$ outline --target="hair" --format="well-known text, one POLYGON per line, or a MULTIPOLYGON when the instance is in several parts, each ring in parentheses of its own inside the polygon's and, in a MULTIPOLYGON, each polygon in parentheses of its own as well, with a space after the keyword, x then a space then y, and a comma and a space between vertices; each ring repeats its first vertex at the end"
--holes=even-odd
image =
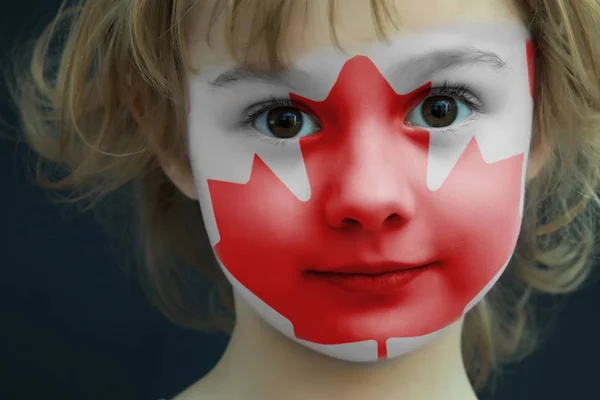
MULTIPOLYGON (((191 69, 186 48, 189 32, 186 23, 196 6, 203 5, 201 0, 98 0, 73 3, 64 1, 57 15, 33 44, 33 50, 15 70, 13 90, 25 139, 37 155, 35 169, 39 183, 54 193, 70 193, 57 200, 84 205, 84 210, 99 210, 98 205, 110 195, 120 196, 132 208, 131 235, 139 254, 137 274, 148 297, 172 322, 194 329, 232 330, 234 318, 230 287, 216 263, 207 238, 198 203, 184 196, 166 176, 158 157, 166 154, 188 169, 186 76, 191 69), (146 112, 140 122, 131 112, 137 100, 143 102, 146 112), (211 290, 198 291, 198 275, 212 282, 211 290)), ((596 0, 515 0, 535 41, 535 108, 533 148, 543 153, 543 165, 536 177, 527 184, 522 228, 516 249, 505 273, 486 297, 465 316, 462 341, 463 358, 472 383, 478 391, 507 363, 520 360, 538 347, 542 325, 535 299, 544 294, 565 294, 580 288, 592 271, 599 201, 597 192, 600 169, 600 3, 596 0)), ((219 14, 226 19, 226 43, 235 58, 257 45, 265 47, 272 69, 279 63, 286 18, 292 18, 291 1, 227 0, 212 10, 211 25, 219 14), (247 25, 248 6, 264 18, 252 20, 250 35, 240 33, 243 20, 247 25)), ((381 37, 386 38, 386 23, 394 21, 393 10, 384 0, 371 0, 373 21, 381 37)), ((332 37, 339 46, 335 30, 335 1, 329 0, 332 37)), ((309 0, 293 4, 309 8, 309 0)))

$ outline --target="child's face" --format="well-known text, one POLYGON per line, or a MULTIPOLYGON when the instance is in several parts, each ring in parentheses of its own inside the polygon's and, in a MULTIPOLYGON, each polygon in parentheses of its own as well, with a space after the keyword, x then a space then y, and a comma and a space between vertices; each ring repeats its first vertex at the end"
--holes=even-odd
POLYGON ((346 360, 369 361, 401 355, 425 343, 461 317, 485 295, 503 272, 514 250, 521 222, 524 188, 532 126, 532 52, 528 34, 507 2, 497 0, 427 1, 396 1, 403 29, 386 44, 376 41, 367 0, 350 2, 340 10, 338 33, 349 54, 334 50, 325 21, 327 2, 310 2, 314 9, 308 20, 292 21, 285 48, 294 61, 290 69, 278 74, 255 73, 233 66, 220 39, 210 50, 203 41, 194 42, 191 50, 201 74, 192 78, 190 88, 190 150, 196 190, 212 246, 235 290, 260 316, 284 334, 320 352, 346 360), (303 38, 297 24, 307 23, 303 38))

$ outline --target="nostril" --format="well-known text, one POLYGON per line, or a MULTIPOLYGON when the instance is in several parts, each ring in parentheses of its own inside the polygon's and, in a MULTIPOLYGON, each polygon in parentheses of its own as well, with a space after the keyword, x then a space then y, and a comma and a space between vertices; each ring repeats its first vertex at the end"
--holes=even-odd
POLYGON ((383 225, 386 226, 395 226, 401 223, 402 218, 398 214, 394 213, 394 214, 389 215, 384 221, 383 225))
POLYGON ((360 222, 355 219, 351 218, 345 218, 341 221, 340 226, 340 228, 350 228, 359 227, 361 226, 360 222))
MULTIPOLYGON (((336 227, 343 229, 364 228, 375 229, 389 227, 396 227, 402 224, 402 218, 399 214, 395 213, 385 218, 383 221, 378 224, 376 223, 372 224, 366 223, 370 221, 362 221, 359 219, 347 217, 342 219, 336 227)), ((375 222, 374 220, 369 222, 375 222)), ((381 221, 381 219, 378 220, 381 221)))

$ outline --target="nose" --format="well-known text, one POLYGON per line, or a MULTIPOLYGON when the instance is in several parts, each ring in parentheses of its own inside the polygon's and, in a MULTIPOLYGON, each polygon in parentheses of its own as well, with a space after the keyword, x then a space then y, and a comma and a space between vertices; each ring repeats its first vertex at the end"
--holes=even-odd
POLYGON ((325 206, 325 217, 328 224, 332 227, 338 229, 355 229, 373 232, 401 227, 412 218, 415 212, 415 196, 407 176, 408 171, 403 171, 393 168, 393 163, 386 163, 380 158, 370 156, 368 160, 348 162, 332 180, 329 189, 329 194, 325 206))

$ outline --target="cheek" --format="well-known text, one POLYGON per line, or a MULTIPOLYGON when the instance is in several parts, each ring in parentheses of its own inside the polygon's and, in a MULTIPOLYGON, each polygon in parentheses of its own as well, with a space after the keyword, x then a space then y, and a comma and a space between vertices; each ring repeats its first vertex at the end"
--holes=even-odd
POLYGON ((270 273, 277 273, 272 268, 277 267, 281 272, 281 264, 287 265, 292 264, 292 259, 311 243, 311 237, 314 233, 315 222, 318 218, 310 204, 297 198, 259 157, 254 158, 250 180, 245 184, 237 184, 215 180, 209 180, 208 187, 221 240, 217 246, 229 253, 238 253, 255 260, 268 259, 272 261, 261 263, 260 269, 270 273))
POLYGON ((281 191, 277 184, 270 186, 265 182, 258 188, 249 188, 257 190, 247 190, 242 193, 236 192, 235 196, 224 195, 222 190, 212 183, 210 189, 215 207, 219 209, 221 217, 216 220, 225 220, 236 229, 232 232, 237 239, 274 250, 278 248, 286 247, 291 243, 299 241, 298 235, 304 230, 303 228, 311 217, 297 200, 290 201, 290 197, 281 191))
POLYGON ((436 208, 436 214, 430 223, 437 231, 436 238, 441 258, 447 265, 450 272, 445 276, 450 288, 449 293, 459 297, 463 303, 471 300, 495 277, 512 256, 516 245, 521 224, 522 174, 524 156, 520 155, 496 164, 493 168, 488 168, 485 174, 475 169, 454 175, 451 190, 447 190, 432 199, 431 206, 436 208))
POLYGON ((446 215, 448 219, 453 219, 456 224, 463 229, 469 228, 475 230, 485 222, 497 224, 505 218, 507 212, 515 212, 519 201, 520 193, 520 183, 522 171, 521 162, 517 162, 495 171, 483 170, 476 167, 459 175, 454 175, 451 184, 446 185, 440 193, 434 192, 430 198, 433 203, 432 206, 437 208, 446 215))

